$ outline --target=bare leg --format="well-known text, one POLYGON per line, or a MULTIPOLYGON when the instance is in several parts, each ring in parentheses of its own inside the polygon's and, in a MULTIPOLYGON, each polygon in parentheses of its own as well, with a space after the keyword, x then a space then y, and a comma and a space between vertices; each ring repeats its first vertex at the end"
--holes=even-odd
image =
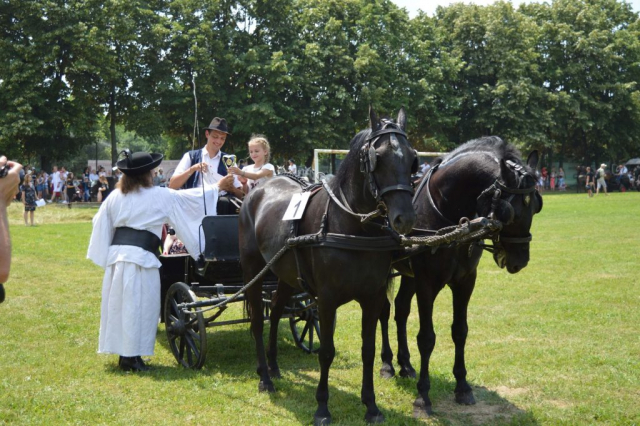
POLYGON ((324 306, 325 304, 319 302, 318 310, 320 321, 321 345, 318 357, 321 369, 321 374, 316 393, 316 398, 318 405, 317 409, 314 415, 314 426, 327 425, 331 423, 331 415, 328 409, 328 400, 329 396, 328 385, 328 380, 329 370, 335 356, 334 335, 334 331, 336 315, 336 307, 332 305, 328 306, 324 306))
POLYGON ((468 304, 474 288, 477 274, 475 269, 471 274, 456 282, 452 283, 451 287, 453 296, 453 321, 451 329, 452 339, 455 345, 455 361, 453 371, 456 381, 455 396, 456 402, 460 404, 471 405, 476 403, 472 390, 466 379, 467 372, 465 364, 465 347, 468 331, 467 316, 468 304))
POLYGON ((23 216, 25 224, 25 226, 26 226, 30 225, 28 223, 28 212, 26 211, 24 211, 23 216))
POLYGON ((30 218, 31 226, 35 225, 34 224, 34 211, 31 211, 30 214, 30 218))
POLYGON ((277 349, 278 325, 287 304, 293 293, 293 288, 286 284, 279 281, 277 290, 275 294, 275 298, 272 302, 272 309, 270 315, 270 331, 267 352, 268 365, 270 377, 275 378, 280 378, 281 376, 277 360, 277 349))

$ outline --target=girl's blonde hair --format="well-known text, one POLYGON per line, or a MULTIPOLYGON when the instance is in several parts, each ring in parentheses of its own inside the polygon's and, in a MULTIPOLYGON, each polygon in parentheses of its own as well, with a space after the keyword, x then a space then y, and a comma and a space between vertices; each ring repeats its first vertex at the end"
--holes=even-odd
POLYGON ((24 179, 24 183, 27 184, 29 184, 33 182, 32 175, 30 174, 26 174, 24 179))
POLYGON ((266 155, 265 163, 269 162, 270 156, 270 145, 267 139, 264 135, 258 134, 253 134, 250 139, 248 143, 248 145, 253 144, 260 144, 265 150, 267 154, 266 155))

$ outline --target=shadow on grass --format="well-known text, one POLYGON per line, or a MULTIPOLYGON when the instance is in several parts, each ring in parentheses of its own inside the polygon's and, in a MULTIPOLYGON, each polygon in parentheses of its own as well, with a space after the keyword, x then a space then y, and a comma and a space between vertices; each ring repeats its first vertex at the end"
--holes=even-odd
MULTIPOLYGON (((498 393, 483 386, 477 386, 470 382, 476 401, 476 405, 465 405, 457 404, 454 397, 455 381, 440 375, 430 375, 431 385, 430 396, 433 406, 434 413, 432 419, 448 425, 470 425, 474 426, 487 425, 539 425, 533 414, 520 408, 498 393)), ((417 379, 401 378, 397 376, 389 380, 397 387, 410 394, 413 398, 417 397, 417 379)))

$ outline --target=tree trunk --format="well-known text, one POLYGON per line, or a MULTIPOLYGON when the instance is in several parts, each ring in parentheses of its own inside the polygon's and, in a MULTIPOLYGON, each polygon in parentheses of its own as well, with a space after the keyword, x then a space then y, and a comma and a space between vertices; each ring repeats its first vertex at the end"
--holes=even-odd
POLYGON ((118 158, 118 154, 116 134, 116 102, 115 85, 112 85, 111 90, 109 102, 110 135, 111 147, 111 153, 112 167, 114 167, 116 163, 118 158))

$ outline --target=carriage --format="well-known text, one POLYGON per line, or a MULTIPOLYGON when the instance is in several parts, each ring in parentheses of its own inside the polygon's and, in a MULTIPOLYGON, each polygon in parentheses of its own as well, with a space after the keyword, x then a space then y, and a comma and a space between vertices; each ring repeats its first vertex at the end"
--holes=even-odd
MULTIPOLYGON (((205 262, 197 262, 188 254, 163 255, 159 257, 162 264, 161 273, 161 295, 163 302, 162 319, 165 323, 167 339, 172 352, 179 364, 188 368, 199 369, 205 364, 207 350, 207 328, 250 322, 249 317, 228 319, 221 319, 222 314, 230 304, 245 301, 243 277, 239 258, 238 215, 225 215, 223 216, 208 216, 203 219, 202 225, 205 238, 203 255, 205 262)), ((288 318, 294 342, 304 353, 318 353, 320 345, 319 321, 315 304, 306 293, 301 292, 293 296, 285 309, 284 317, 288 318)), ((277 287, 277 279, 269 270, 264 277, 262 312, 265 320, 269 319, 271 303, 277 287)))

